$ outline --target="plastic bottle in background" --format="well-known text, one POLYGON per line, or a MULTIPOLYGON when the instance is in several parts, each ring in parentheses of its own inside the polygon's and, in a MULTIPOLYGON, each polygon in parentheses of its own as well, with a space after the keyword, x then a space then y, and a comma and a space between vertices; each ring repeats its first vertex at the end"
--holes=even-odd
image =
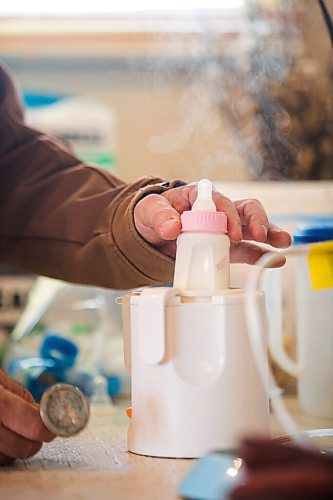
POLYGON ((114 171, 116 167, 115 140, 115 116, 112 110, 92 99, 81 96, 62 96, 33 93, 25 93, 26 120, 29 125, 60 138, 70 145, 77 156, 83 161, 94 164, 108 171, 114 171))
POLYGON ((223 290, 229 288, 230 276, 230 241, 227 235, 227 217, 225 213, 216 211, 216 207, 212 197, 212 183, 206 179, 202 179, 198 184, 198 194, 191 211, 186 211, 181 215, 182 231, 177 240, 177 249, 175 267, 174 286, 181 290, 223 290))
POLYGON ((333 225, 307 225, 297 228, 294 234, 294 244, 316 243, 310 247, 308 252, 297 256, 296 271, 297 348, 299 368, 298 373, 298 397, 303 408, 309 415, 321 417, 333 417, 333 225))
POLYGON ((296 257, 296 325, 297 361, 291 359, 285 351, 283 346, 281 333, 274 331, 271 337, 271 351, 278 364, 288 373, 297 378, 298 398, 303 409, 309 416, 324 418, 333 418, 333 225, 329 224, 315 225, 305 225, 298 227, 294 233, 293 241, 294 245, 299 245, 299 253, 296 257))

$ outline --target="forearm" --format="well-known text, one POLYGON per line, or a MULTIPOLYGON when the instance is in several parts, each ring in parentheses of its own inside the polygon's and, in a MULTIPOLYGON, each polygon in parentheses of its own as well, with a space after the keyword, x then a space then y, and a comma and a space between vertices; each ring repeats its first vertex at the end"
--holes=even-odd
POLYGON ((114 188, 109 184, 109 180, 95 170, 79 166, 66 174, 66 180, 60 174, 58 183, 54 177, 50 183, 52 193, 48 193, 48 181, 43 179, 43 194, 34 186, 28 187, 20 186, 12 195, 20 202, 7 203, 2 213, 1 220, 5 225, 1 224, 0 253, 1 259, 24 270, 74 282, 116 288, 129 288, 146 284, 165 282, 172 279, 173 263, 171 259, 157 251, 142 239, 135 229, 133 222, 133 210, 136 200, 142 196, 138 186, 147 186, 143 191, 156 190, 156 186, 149 187, 151 180, 147 178, 136 184, 114 188), (25 191, 25 196, 19 191, 25 191), (81 172, 82 168, 88 172, 81 172))
POLYGON ((0 259, 27 271, 75 282, 117 288, 129 288, 146 284, 165 282, 172 279, 173 261, 146 243, 136 231, 133 221, 133 211, 136 201, 148 191, 160 192, 168 188, 156 186, 160 179, 147 177, 133 184, 126 184, 117 178, 97 168, 83 164, 55 139, 49 138, 23 125, 17 104, 8 101, 16 99, 12 88, 7 88, 8 80, 4 72, 2 86, 0 137, 0 259))

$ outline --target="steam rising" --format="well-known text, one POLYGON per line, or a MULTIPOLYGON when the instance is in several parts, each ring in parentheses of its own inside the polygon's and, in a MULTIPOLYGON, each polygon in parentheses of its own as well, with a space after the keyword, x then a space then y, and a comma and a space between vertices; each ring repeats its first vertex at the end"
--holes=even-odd
MULTIPOLYGON (((222 34, 219 18, 216 13, 201 12, 199 17, 193 18, 197 31, 201 32, 199 45, 195 36, 192 46, 193 53, 176 68, 167 64, 162 68, 154 68, 153 75, 159 70, 159 77, 168 80, 181 76, 185 86, 176 111, 178 118, 173 127, 161 134, 151 137, 149 147, 155 152, 164 154, 183 149, 191 139, 198 136, 203 138, 195 152, 206 175, 208 169, 227 163, 229 159, 225 153, 225 144, 217 144, 218 137, 215 132, 221 127, 226 130, 228 140, 243 158, 248 166, 251 178, 280 178, 288 175, 288 166, 297 160, 299 150, 290 139, 291 120, 287 112, 280 104, 274 94, 274 90, 283 84, 296 59, 300 49, 299 37, 297 26, 292 17, 294 1, 280 1, 281 9, 270 20, 261 15, 254 2, 247 1, 247 9, 240 10, 238 18, 234 21, 239 31, 236 37, 226 33, 222 34)), ((158 38, 160 42, 165 41, 166 34, 158 38)))

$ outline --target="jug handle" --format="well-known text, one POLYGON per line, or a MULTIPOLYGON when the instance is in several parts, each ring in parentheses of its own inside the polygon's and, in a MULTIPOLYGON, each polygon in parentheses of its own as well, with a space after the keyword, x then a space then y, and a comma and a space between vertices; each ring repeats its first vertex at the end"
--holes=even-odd
POLYGON ((283 340, 282 331, 279 329, 271 328, 269 334, 268 338, 269 348, 272 356, 275 362, 284 370, 291 376, 298 377, 301 371, 301 365, 299 361, 294 361, 289 355, 285 349, 283 344, 283 340))

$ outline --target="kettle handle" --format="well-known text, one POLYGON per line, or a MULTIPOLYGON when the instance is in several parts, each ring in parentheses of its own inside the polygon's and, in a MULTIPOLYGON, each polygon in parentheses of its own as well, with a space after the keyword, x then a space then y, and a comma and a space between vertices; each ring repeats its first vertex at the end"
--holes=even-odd
POLYGON ((300 375, 302 368, 300 361, 295 361, 290 357, 285 348, 283 344, 283 340, 282 331, 280 328, 270 328, 268 339, 269 347, 271 354, 274 360, 278 365, 290 375, 297 377, 300 375))
POLYGON ((144 289, 140 295, 139 302, 138 326, 139 342, 139 351, 142 358, 147 364, 158 364, 163 360, 165 353, 165 307, 169 299, 179 294, 179 289, 168 287, 152 287, 144 289))
POLYGON ((267 306, 268 322, 267 326, 268 330, 268 346, 273 359, 285 372, 295 377, 299 376, 301 369, 299 361, 296 361, 290 357, 285 348, 283 340, 283 311, 282 298, 283 294, 282 281, 282 268, 272 269, 265 269, 262 279, 262 287, 265 292, 267 300, 266 302, 267 306))

